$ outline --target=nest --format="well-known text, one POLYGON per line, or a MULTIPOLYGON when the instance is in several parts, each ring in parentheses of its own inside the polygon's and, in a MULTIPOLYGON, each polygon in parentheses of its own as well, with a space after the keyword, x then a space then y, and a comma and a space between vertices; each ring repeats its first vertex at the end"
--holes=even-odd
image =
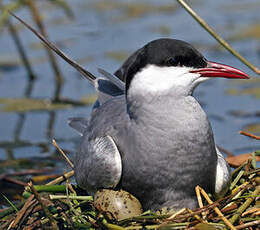
POLYGON ((214 201, 210 197, 201 187, 197 186, 195 190, 198 200, 199 208, 192 210, 185 208, 174 212, 163 209, 155 213, 148 210, 140 215, 125 219, 117 220, 112 214, 96 208, 94 204, 92 196, 82 195, 82 190, 76 186, 69 183, 68 179, 75 173, 71 171, 45 185, 34 185, 29 182, 23 194, 24 200, 17 205, 10 203, 11 207, 4 209, 0 211, 0 229, 112 229, 117 230, 126 229, 130 230, 139 229, 196 229, 200 230, 209 229, 259 229, 260 223, 260 168, 256 168, 255 157, 260 154, 260 150, 252 153, 252 157, 233 171, 232 176, 232 182, 224 197, 214 201))

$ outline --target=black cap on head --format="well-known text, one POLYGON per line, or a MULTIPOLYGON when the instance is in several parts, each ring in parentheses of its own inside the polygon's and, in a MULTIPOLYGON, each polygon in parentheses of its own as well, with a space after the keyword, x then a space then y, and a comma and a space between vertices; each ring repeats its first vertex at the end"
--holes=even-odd
POLYGON ((179 40, 162 38, 150 42, 130 56, 121 67, 114 74, 122 80, 126 82, 126 92, 128 89, 131 81, 135 74, 147 65, 152 64, 159 66, 181 66, 197 68, 202 68, 207 66, 206 59, 194 48, 189 44, 183 41, 179 40))

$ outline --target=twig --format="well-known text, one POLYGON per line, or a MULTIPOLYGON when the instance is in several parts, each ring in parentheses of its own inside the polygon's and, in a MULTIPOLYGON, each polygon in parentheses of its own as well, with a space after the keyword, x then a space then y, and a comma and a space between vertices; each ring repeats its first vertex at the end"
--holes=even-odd
POLYGON ((76 229, 74 226, 73 221, 69 218, 71 217, 67 216, 66 212, 62 212, 61 214, 63 217, 70 225, 73 230, 77 230, 76 229))
POLYGON ((246 170, 241 169, 243 170, 239 171, 238 175, 236 177, 233 181, 230 186, 230 190, 232 190, 238 182, 243 175, 245 171, 246 170))
POLYGON ((209 33, 225 48, 232 54, 236 57, 242 62, 246 65, 252 70, 258 74, 260 74, 260 70, 251 63, 246 59, 242 56, 235 50, 221 37, 206 23, 206 21, 201 18, 184 0, 177 0, 192 17, 209 33))
POLYGON ((80 200, 89 201, 93 201, 93 197, 91 196, 81 196, 67 195, 69 196, 65 195, 49 195, 49 197, 51 200, 60 199, 71 199, 80 200))
POLYGON ((43 203, 40 197, 40 196, 34 187, 31 181, 30 183, 29 181, 28 185, 35 196, 35 197, 41 206, 45 214, 49 220, 51 224, 53 229, 58 230, 59 230, 58 226, 55 219, 54 219, 52 215, 48 209, 43 203))
POLYGON ((60 148, 54 138, 52 141, 52 143, 58 150, 63 156, 68 163, 71 167, 73 170, 74 166, 73 164, 61 148, 60 148))
MULTIPOLYGON (((202 200, 199 186, 196 186, 195 189, 196 194, 198 202, 200 208, 203 208, 203 204, 202 200)), ((202 212, 202 218, 205 219, 206 219, 206 212, 202 212)))
POLYGON ((244 212, 241 216, 243 217, 250 214, 258 213, 260 210, 260 208, 255 208, 257 207, 253 208, 252 208, 244 212))
POLYGON ((64 175, 57 178, 52 181, 51 181, 45 185, 54 185, 60 183, 73 176, 74 174, 74 170, 72 170, 68 172, 64 174, 64 175))
POLYGON ((236 212, 232 217, 230 220, 231 223, 235 223, 239 217, 246 209, 253 201, 257 196, 260 192, 260 186, 257 186, 255 190, 250 197, 248 197, 244 203, 240 206, 236 212))
POLYGON ((30 205, 31 207, 31 205, 33 201, 34 195, 31 195, 27 200, 24 205, 22 209, 17 213, 17 216, 14 221, 11 226, 13 228, 15 228, 18 223, 23 216, 26 211, 27 210, 30 205))
POLYGON ((23 187, 27 185, 28 184, 24 182, 10 177, 6 177, 2 179, 5 179, 3 180, 10 182, 8 183, 12 183, 18 185, 23 186, 23 187))
MULTIPOLYGON (((245 167, 247 164, 246 160, 245 162, 242 163, 244 164, 242 164, 238 167, 235 169, 234 170, 232 173, 232 177, 235 177, 233 176, 243 168, 246 168, 245 167)), ((244 169, 243 169, 243 170, 244 170, 244 169)))
POLYGON ((253 138, 257 140, 260 140, 260 136, 257 136, 253 134, 243 131, 238 132, 242 135, 247 136, 253 138))
MULTIPOLYGON (((193 217, 197 219, 199 221, 203 223, 204 221, 205 223, 205 221, 201 219, 199 215, 195 214, 194 213, 191 209, 187 209, 190 214, 193 214, 193 217)), ((202 212, 202 214, 204 213, 206 212, 202 212)))
POLYGON ((249 189, 250 185, 251 187, 252 185, 248 183, 250 182, 246 182, 241 185, 240 185, 231 191, 231 195, 228 196, 227 198, 228 198, 225 203, 227 204, 224 208, 224 209, 228 208, 233 205, 235 204, 236 206, 236 203, 234 203, 234 200, 238 198, 241 194, 243 194, 246 189, 249 189))
POLYGON ((68 189, 69 189, 71 193, 76 194, 77 194, 72 185, 69 183, 68 185, 68 189))
POLYGON ((196 194, 198 202, 200 208, 203 208, 203 204, 200 192, 200 190, 199 186, 196 186, 195 189, 196 194))
POLYGON ((249 227, 256 226, 254 225, 259 225, 260 224, 260 220, 257 220, 243 224, 239 225, 236 226, 237 229, 245 229, 249 227))
POLYGON ((166 219, 168 221, 174 219, 176 216, 181 214, 186 211, 186 208, 184 208, 174 213, 169 217, 166 219))
POLYGON ((238 208, 238 205, 235 203, 231 203, 229 204, 223 208, 221 210, 222 214, 223 213, 229 212, 238 208))
MULTIPOLYGON (((217 214, 224 222, 231 230, 236 230, 236 229, 228 220, 217 207, 212 208, 214 209, 214 210, 217 214)), ((202 188, 198 186, 200 190, 201 193, 210 205, 211 204, 213 203, 207 194, 202 188)))

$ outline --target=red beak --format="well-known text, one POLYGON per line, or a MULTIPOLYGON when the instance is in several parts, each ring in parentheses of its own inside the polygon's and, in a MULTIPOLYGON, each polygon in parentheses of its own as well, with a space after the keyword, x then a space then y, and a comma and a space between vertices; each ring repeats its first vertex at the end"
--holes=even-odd
POLYGON ((196 69, 189 71, 192 73, 198 73, 203 77, 215 77, 230 78, 245 79, 249 79, 249 76, 245 73, 238 69, 234 68, 234 67, 218 63, 208 61, 207 64, 208 65, 204 68, 196 69))

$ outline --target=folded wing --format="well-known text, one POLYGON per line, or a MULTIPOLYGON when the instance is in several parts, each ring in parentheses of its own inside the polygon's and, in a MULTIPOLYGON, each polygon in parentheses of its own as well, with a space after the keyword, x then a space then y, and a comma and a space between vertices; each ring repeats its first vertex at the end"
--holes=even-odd
POLYGON ((116 145, 114 141, 111 136, 106 136, 102 137, 98 137, 93 140, 89 140, 87 137, 82 143, 78 154, 77 155, 75 165, 76 165, 75 170, 76 181, 80 187, 85 189, 90 193, 95 191, 101 188, 115 188, 119 182, 121 178, 122 170, 122 163, 120 154, 116 145))

